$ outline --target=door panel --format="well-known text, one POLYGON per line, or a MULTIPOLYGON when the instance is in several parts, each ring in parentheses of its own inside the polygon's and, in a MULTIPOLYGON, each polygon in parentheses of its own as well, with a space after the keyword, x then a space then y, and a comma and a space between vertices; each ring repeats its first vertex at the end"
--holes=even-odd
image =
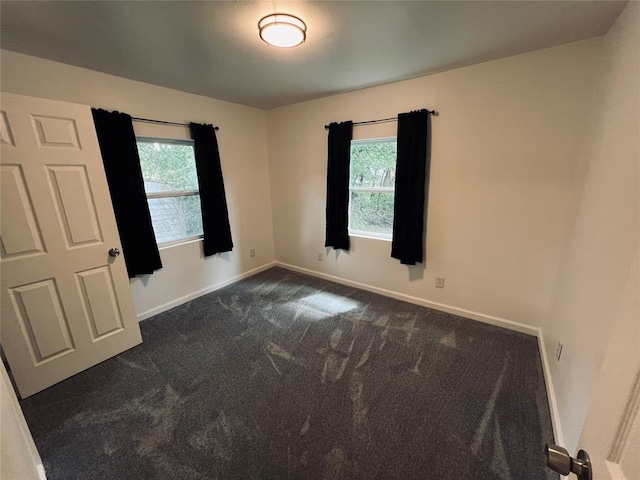
POLYGON ((6 114, 3 110, 0 113, 0 144, 14 145, 12 134, 8 122, 6 114))
POLYGON ((67 319, 63 312, 60 296, 54 279, 49 279, 44 281, 9 289, 10 294, 15 313, 20 323, 25 341, 32 354, 33 360, 36 365, 49 360, 54 357, 74 350, 67 319))
POLYGON ((20 165, 0 165, 0 176, 3 205, 1 212, 3 218, 0 222, 8 227, 2 231, 2 243, 1 258, 19 258, 25 255, 42 253, 44 250, 39 227, 36 220, 31 199, 27 192, 26 182, 20 165))
POLYGON ((83 272, 76 274, 86 316, 91 328, 92 338, 94 342, 100 339, 106 335, 120 331, 123 327, 123 323, 121 318, 113 284, 113 280, 108 266, 103 266, 83 272))
POLYGON ((76 125, 76 121, 74 118, 54 117, 39 115, 31 115, 32 123, 36 139, 40 147, 53 147, 80 148, 80 142, 76 125))
POLYGON ((69 331, 69 325, 62 309, 62 303, 54 279, 50 279, 44 281, 9 289, 15 313, 18 318, 27 345, 31 351, 35 365, 51 359, 51 357, 74 350, 69 331))
POLYGON ((85 166, 64 165, 56 166, 47 165, 50 185, 55 199, 59 222, 64 228, 65 238, 68 248, 85 245, 89 243, 102 242, 102 236, 99 228, 92 196, 89 185, 85 166))
POLYGON ((123 257, 112 258, 107 255, 110 248, 121 248, 90 109, 86 106, 3 93, 1 97, 0 130, 2 188, 0 209, 2 329, 0 339, 21 395, 28 396, 140 343, 141 339, 123 257))

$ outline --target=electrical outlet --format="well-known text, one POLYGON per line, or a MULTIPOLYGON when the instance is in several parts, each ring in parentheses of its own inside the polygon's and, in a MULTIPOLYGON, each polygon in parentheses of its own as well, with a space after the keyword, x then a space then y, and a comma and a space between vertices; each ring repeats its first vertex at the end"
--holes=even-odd
POLYGON ((250 257, 255 257, 256 253, 256 249, 255 248, 251 248, 250 251, 250 257))
POLYGON ((443 277, 436 277, 435 280, 435 287, 438 288, 444 288, 445 286, 445 278, 443 277))
POLYGON ((323 261, 323 254, 324 253, 320 252, 318 253, 317 254, 317 260, 321 262, 323 261))
POLYGON ((557 345, 556 352, 556 358, 559 363, 561 356, 563 348, 563 345, 559 340, 557 345))

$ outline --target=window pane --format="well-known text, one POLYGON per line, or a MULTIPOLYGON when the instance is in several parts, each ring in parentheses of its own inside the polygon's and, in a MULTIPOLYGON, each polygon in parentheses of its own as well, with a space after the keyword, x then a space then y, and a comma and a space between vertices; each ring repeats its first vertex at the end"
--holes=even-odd
POLYGON ((395 140, 361 144, 353 143, 351 147, 351 161, 350 165, 351 187, 394 187, 395 179, 396 155, 397 149, 395 140))
POLYGON ((350 209, 350 229, 355 230, 387 234, 391 235, 393 226, 394 194, 390 193, 351 192, 350 209))
POLYGON ((137 144, 146 193, 168 191, 198 190, 193 145, 187 145, 140 141, 137 144))
POLYGON ((191 196, 187 196, 160 198, 148 199, 152 222, 158 244, 198 235, 202 235, 202 220, 199 194, 191 196))

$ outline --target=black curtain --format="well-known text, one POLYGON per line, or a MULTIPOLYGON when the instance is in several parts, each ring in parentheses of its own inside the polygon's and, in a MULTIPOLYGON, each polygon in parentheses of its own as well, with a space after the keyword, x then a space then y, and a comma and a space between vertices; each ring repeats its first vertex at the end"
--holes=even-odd
POLYGON ((402 264, 413 265, 417 262, 423 263, 424 258, 423 246, 426 214, 425 209, 428 196, 429 166, 430 161, 427 150, 427 144, 429 129, 429 114, 427 109, 398 115, 397 146, 397 158, 395 188, 394 213, 392 248, 391 256, 400 260, 402 264))
POLYGON ((326 202, 326 235, 325 246, 337 249, 349 250, 350 244, 348 233, 349 174, 350 158, 350 150, 353 128, 353 121, 334 123, 329 124, 328 143, 327 195, 326 202))
POLYGON ((202 212, 204 240, 204 255, 209 256, 221 252, 231 251, 233 247, 224 185, 218 146, 215 130, 212 125, 204 124, 190 123, 191 134, 194 141, 194 149, 202 212))
POLYGON ((131 116, 118 112, 110 112, 100 109, 92 109, 94 121, 105 170, 123 250, 123 254, 127 269, 130 278, 142 274, 150 274, 162 266, 150 215, 131 116))

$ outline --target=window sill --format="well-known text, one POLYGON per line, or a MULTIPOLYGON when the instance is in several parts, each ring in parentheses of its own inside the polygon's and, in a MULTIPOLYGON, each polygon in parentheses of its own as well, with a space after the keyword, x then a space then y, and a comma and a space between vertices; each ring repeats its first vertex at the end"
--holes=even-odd
POLYGON ((195 236, 164 243, 158 244, 158 249, 163 250, 174 247, 192 243, 199 242, 203 240, 203 235, 198 235, 200 236, 195 236))
POLYGON ((364 238, 374 240, 378 240, 390 242, 392 241, 392 237, 390 235, 388 236, 385 235, 366 232, 354 231, 349 231, 349 236, 352 237, 364 238))

